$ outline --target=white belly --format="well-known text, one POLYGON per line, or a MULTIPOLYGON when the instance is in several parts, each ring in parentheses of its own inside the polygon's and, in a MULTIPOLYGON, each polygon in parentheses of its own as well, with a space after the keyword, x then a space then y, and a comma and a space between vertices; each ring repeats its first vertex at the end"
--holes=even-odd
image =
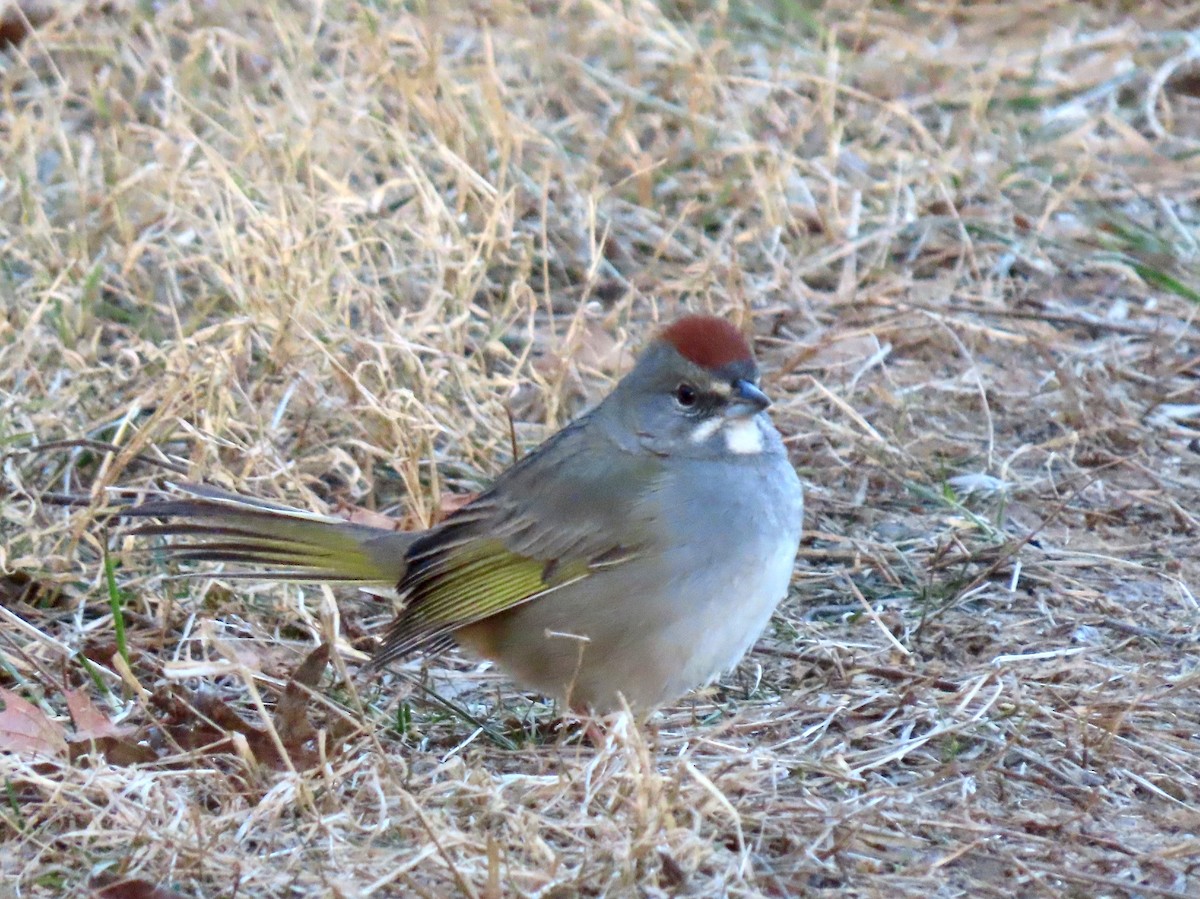
MULTIPOLYGON (((769 550, 722 574, 707 602, 698 602, 656 638, 652 653, 665 657, 678 653, 677 668, 665 676, 657 697, 647 697, 649 707, 668 702, 690 690, 708 683, 737 664, 762 634, 779 602, 787 595, 799 540, 783 537, 769 550)), ((699 587, 691 594, 694 599, 701 600, 699 587)), ((708 580, 705 585, 711 589, 714 581, 708 580)))

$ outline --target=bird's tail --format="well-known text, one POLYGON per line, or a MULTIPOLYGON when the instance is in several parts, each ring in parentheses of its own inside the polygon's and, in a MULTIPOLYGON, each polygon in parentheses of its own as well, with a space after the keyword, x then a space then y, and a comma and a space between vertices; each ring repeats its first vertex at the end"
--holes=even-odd
POLYGON ((234 564, 237 570, 222 572, 222 576, 298 582, 339 582, 395 588, 405 574, 407 550, 418 534, 382 529, 232 494, 201 484, 176 485, 177 495, 151 500, 123 511, 125 517, 160 519, 159 523, 142 524, 133 531, 134 535, 172 538, 160 551, 173 560, 234 564))

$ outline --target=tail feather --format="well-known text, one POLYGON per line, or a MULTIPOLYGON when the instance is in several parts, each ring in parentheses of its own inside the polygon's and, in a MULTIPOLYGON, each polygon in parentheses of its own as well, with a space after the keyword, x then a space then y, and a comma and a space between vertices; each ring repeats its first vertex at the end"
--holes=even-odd
POLYGON ((159 523, 141 525, 133 530, 133 535, 170 538, 161 550, 167 557, 178 561, 223 563, 256 568, 252 571, 230 571, 230 575, 289 581, 339 582, 395 587, 405 574, 407 549, 418 535, 381 529, 237 495, 203 485, 173 485, 183 496, 151 500, 123 511, 125 517, 159 519, 159 523))

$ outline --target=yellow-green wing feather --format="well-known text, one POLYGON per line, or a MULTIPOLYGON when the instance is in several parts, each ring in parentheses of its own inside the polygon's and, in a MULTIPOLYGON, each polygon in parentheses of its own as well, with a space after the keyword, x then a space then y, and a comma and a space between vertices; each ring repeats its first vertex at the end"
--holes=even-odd
POLYGON ((623 564, 645 549, 650 533, 644 501, 651 494, 662 463, 654 457, 618 450, 601 429, 587 428, 585 418, 570 425, 503 475, 491 490, 415 541, 407 556, 407 568, 398 588, 404 607, 390 627, 372 662, 377 667, 412 653, 442 649, 453 639, 454 631, 576 583, 603 569, 623 564))
POLYGON ((423 571, 415 570, 401 588, 406 608, 391 626, 373 662, 377 666, 438 644, 453 631, 529 601, 588 576, 593 569, 587 558, 562 561, 534 559, 512 551, 499 539, 480 539, 451 548, 423 571))

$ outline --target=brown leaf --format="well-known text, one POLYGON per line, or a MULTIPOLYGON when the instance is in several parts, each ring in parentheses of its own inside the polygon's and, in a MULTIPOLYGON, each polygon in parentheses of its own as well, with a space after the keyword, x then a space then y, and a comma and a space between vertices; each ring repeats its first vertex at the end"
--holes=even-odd
POLYGON ((330 649, 328 644, 322 644, 310 653, 296 670, 286 686, 276 711, 276 726, 282 742, 293 762, 299 765, 304 760, 316 764, 315 747, 310 745, 316 739, 317 731, 308 720, 307 711, 309 696, 306 687, 310 689, 316 686, 329 660, 330 649))
MULTIPOLYGON (((336 513, 354 525, 364 525, 384 531, 422 531, 426 525, 410 512, 401 519, 394 519, 390 516, 370 509, 361 509, 357 507, 341 507, 336 513)), ((445 490, 438 499, 438 509, 430 524, 431 528, 478 497, 480 493, 453 493, 445 490)))
POLYGON ((83 656, 96 664, 106 666, 110 664, 112 658, 119 650, 115 640, 107 640, 95 641, 88 639, 84 643, 80 650, 83 656))
POLYGON ((381 513, 372 510, 359 507, 338 508, 338 513, 344 516, 349 522, 386 530, 402 530, 402 522, 381 513))
POLYGON ((69 739, 70 756, 73 760, 92 751, 97 751, 111 764, 121 766, 138 764, 155 761, 158 755, 149 747, 132 738, 135 728, 115 725, 103 712, 98 709, 87 694, 81 690, 65 690, 65 698, 74 726, 74 732, 69 739))
POLYGON ((231 732, 239 733, 254 732, 254 728, 245 722, 211 691, 188 692, 182 688, 164 688, 155 692, 151 701, 166 714, 161 726, 178 748, 186 752, 200 751, 214 753, 233 752, 231 732))
POLYGON ((433 523, 436 524, 473 502, 480 494, 476 492, 460 493, 443 492, 440 497, 437 516, 433 523))
POLYGON ((61 726, 47 718, 38 708, 10 690, 0 688, 0 703, 4 704, 0 712, 0 749, 25 754, 55 756, 66 754, 67 745, 61 726))
POLYGON ((128 733, 129 729, 119 728, 109 720, 107 716, 97 708, 86 693, 81 690, 66 690, 65 695, 67 706, 74 725, 73 741, 122 736, 128 733))
MULTIPOLYGON (((474 492, 461 494, 445 491, 440 494, 437 510, 429 523, 430 527, 436 526, 452 514, 475 500, 480 495, 474 492)), ((420 521, 414 513, 410 511, 400 520, 397 530, 420 530, 425 528, 424 523, 420 521)))
POLYGON ((228 735, 212 722, 205 720, 188 695, 182 688, 170 688, 162 687, 155 691, 151 699, 152 704, 164 713, 164 718, 161 722, 161 732, 170 738, 169 742, 184 752, 203 750, 229 751, 228 735))
POLYGON ((7 607, 13 607, 19 603, 26 606, 30 606, 32 600, 36 599, 38 585, 28 573, 19 570, 0 575, 0 605, 7 607))
POLYGON ((95 899, 183 899, 182 894, 168 888, 157 886, 150 882, 139 879, 124 879, 98 887, 93 887, 95 899))
POLYGON ((122 767, 148 763, 157 761, 159 756, 152 748, 128 738, 104 737, 89 741, 72 741, 70 745, 72 760, 87 754, 94 747, 110 765, 122 767))
MULTIPOLYGON (((411 510, 399 520, 372 510, 356 507, 344 506, 337 509, 337 513, 352 523, 393 531, 423 530, 426 526, 411 510)), ((476 493, 463 494, 444 491, 440 495, 437 509, 429 526, 434 526, 450 515, 473 501, 480 494, 476 493)))
MULTIPOLYGON (((320 756, 315 748, 316 731, 306 719, 304 705, 307 695, 301 687, 293 686, 296 695, 285 703, 281 700, 276 726, 277 733, 286 753, 286 758, 279 752, 279 745, 269 730, 256 727, 245 720, 215 692, 205 691, 189 694, 180 689, 165 693, 156 693, 152 701, 168 713, 162 727, 181 750, 214 754, 236 754, 238 750, 233 734, 240 735, 256 762, 272 770, 307 769, 319 764, 320 756)), ((315 682, 323 667, 319 648, 301 666, 300 675, 315 682)))
POLYGON ((41 26, 53 16, 54 8, 52 4, 43 0, 19 0, 15 3, 0 3, 0 51, 10 46, 17 46, 28 37, 32 29, 41 26))

